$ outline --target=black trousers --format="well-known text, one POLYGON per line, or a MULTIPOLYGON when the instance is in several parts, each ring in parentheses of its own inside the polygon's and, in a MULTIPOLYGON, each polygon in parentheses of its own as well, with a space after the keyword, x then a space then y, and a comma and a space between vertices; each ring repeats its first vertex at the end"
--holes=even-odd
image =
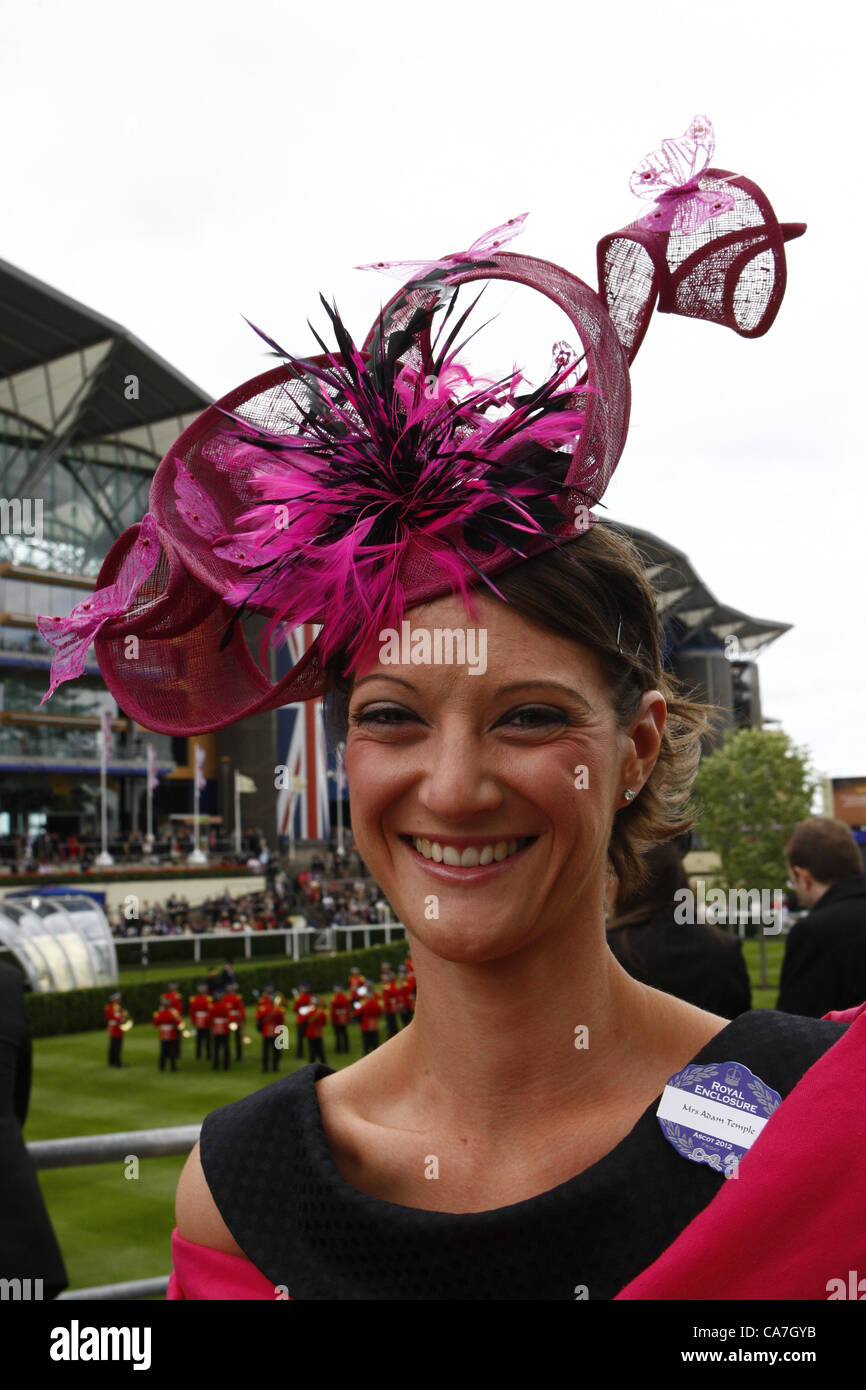
POLYGON ((298 1027, 298 1036, 297 1057, 302 1058, 304 1054, 305 1023, 299 1022, 298 1027))
POLYGON ((208 1027, 201 1027, 196 1029, 196 1057, 197 1061, 200 1057, 204 1048, 205 1057, 210 1061, 211 1053, 211 1035, 208 1027))
POLYGON ((220 1056, 223 1055, 223 1069, 228 1070, 230 1067, 229 1034, 214 1034, 212 1039, 213 1047, 213 1069, 218 1069, 220 1056))
POLYGON ((388 1036, 391 1037, 396 1035, 398 1031, 398 1023, 396 1013, 386 1013, 385 1018, 388 1036))
POLYGON ((234 1032, 235 1046, 234 1050, 235 1054, 235 1059, 238 1063, 242 1058, 242 1038, 243 1024, 239 1023, 236 1031, 234 1032))
POLYGON ((337 1053, 348 1053, 350 1050, 347 1025, 342 1025, 334 1024, 333 1029, 335 1037, 335 1049, 337 1053))
POLYGON ((405 1010, 400 1012, 401 1023, 404 1028, 412 1021, 413 1015, 413 1010, 405 1010))
POLYGON ((122 1067, 121 1056, 123 1037, 109 1037, 108 1050, 108 1066, 122 1067))
POLYGON ((323 1043, 323 1038, 308 1038, 309 1054, 309 1059, 310 1063, 318 1061, 324 1063, 326 1062, 323 1043))
POLYGON ((170 1062, 171 1070, 176 1072, 179 1047, 178 1040, 172 1040, 160 1039, 160 1050, 159 1067, 160 1071, 164 1071, 166 1062, 170 1062))
POLYGON ((279 1068, 279 1064, 282 1050, 276 1046, 278 1034, 273 1037, 262 1037, 262 1068, 264 1071, 273 1070, 275 1073, 279 1068))
POLYGON ((362 1033, 363 1045, 363 1052, 365 1055, 378 1047, 380 1041, 378 1031, 365 1031, 362 1033))

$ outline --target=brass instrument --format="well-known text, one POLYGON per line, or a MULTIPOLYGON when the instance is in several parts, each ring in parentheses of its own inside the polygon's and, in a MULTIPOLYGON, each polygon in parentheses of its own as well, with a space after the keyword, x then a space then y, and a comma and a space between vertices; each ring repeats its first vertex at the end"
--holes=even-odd
POLYGON ((121 1031, 126 1032, 130 1030, 134 1026, 134 1022, 130 1017, 128 1011, 124 1008, 121 1010, 123 1017, 120 1025, 121 1031))

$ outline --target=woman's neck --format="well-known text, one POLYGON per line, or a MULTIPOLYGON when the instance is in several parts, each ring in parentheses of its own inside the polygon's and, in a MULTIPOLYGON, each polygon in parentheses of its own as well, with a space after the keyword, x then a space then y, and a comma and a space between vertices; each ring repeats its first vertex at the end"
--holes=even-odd
POLYGON ((605 942, 603 918, 599 911, 597 919, 569 923, 569 928, 503 960, 468 965, 444 960, 415 940, 411 944, 419 989, 414 1022, 392 1054, 396 1090, 402 1077, 411 1085, 413 1104, 436 1114, 443 1123, 514 1136, 516 1126, 533 1127, 542 1117, 566 1107, 573 1113, 608 1105, 653 1067, 653 1056, 666 1056, 683 1025, 677 1001, 671 1000, 679 1025, 662 1002, 667 998, 636 983, 614 960, 605 942))

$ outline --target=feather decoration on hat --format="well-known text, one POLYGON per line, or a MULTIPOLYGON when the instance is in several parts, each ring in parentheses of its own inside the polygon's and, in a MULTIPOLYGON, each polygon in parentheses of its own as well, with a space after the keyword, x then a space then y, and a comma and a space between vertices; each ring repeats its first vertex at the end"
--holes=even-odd
MULTIPOLYGON (((304 622, 324 622, 323 657, 345 648, 350 672, 359 664, 366 643, 401 621, 406 602, 401 567, 409 552, 432 552, 451 584, 471 607, 470 587, 478 576, 498 596, 499 590, 477 563, 503 548, 524 556, 527 535, 563 538, 566 517, 560 500, 580 484, 565 483, 585 414, 579 396, 592 388, 576 385, 577 359, 565 360, 540 387, 532 389, 518 370, 500 379, 473 376, 458 358, 468 339, 454 346, 480 296, 459 316, 439 343, 457 300, 451 292, 436 339, 431 342, 432 315, 442 302, 437 282, 446 272, 441 270, 411 284, 386 318, 384 310, 366 353, 357 349, 335 307, 322 300, 337 342, 337 355, 315 334, 324 356, 314 361, 294 357, 256 328, 291 370, 286 389, 297 425, 290 433, 276 433, 224 411, 241 430, 232 432, 231 469, 241 469, 258 500, 238 516, 231 534, 214 538, 213 553, 241 567, 225 598, 241 612, 250 607, 270 615, 264 645, 304 622), (248 565, 252 553, 262 562, 248 565)), ((177 483, 179 505, 193 496, 187 477, 177 483)))

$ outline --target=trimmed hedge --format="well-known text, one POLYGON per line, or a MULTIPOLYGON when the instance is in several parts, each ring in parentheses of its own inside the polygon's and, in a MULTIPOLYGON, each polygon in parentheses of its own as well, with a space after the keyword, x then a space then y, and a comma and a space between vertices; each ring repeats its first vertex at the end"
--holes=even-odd
MULTIPOLYGON (((238 962, 234 967, 246 1004, 250 1003, 253 990, 272 984, 286 995, 303 981, 309 983, 314 991, 330 993, 336 981, 346 982, 350 965, 357 964, 363 973, 378 976, 382 961, 388 960, 395 966, 406 959, 410 943, 404 939, 384 945, 325 957, 307 957, 298 962, 291 960, 261 964, 238 962)), ((27 993, 25 999, 33 1036, 42 1037, 104 1029, 104 1011, 112 986, 43 994, 27 993)), ((122 1003, 135 1023, 149 1023, 173 975, 169 969, 163 980, 154 980, 122 987, 122 1003)))

